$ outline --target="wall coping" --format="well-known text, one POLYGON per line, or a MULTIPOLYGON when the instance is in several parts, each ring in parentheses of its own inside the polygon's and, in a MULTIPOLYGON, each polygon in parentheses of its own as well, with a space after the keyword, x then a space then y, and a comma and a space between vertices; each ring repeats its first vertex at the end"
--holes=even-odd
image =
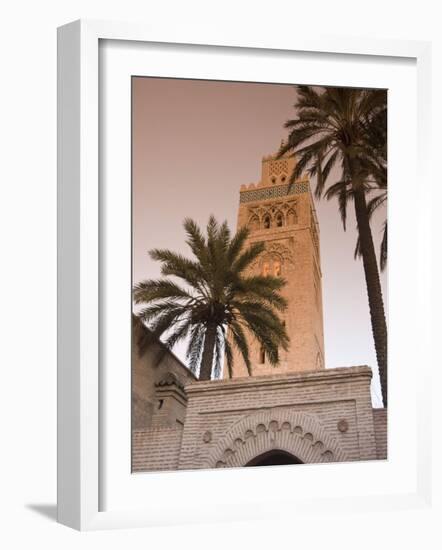
POLYGON ((185 385, 185 391, 188 396, 211 392, 222 392, 228 389, 254 389, 268 386, 272 386, 317 383, 343 383, 352 381, 356 378, 372 378, 372 371, 369 366, 363 365, 364 366, 341 367, 330 369, 292 373, 284 373, 272 375, 263 375, 251 377, 241 377, 237 378, 207 381, 198 381, 185 385))

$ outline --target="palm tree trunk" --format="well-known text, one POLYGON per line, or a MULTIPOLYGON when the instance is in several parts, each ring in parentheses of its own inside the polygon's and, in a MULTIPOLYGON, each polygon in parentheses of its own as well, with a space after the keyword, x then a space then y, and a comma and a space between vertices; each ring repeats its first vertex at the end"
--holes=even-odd
POLYGON ((211 380, 212 369, 213 365, 214 349, 215 345, 216 333, 217 328, 216 324, 211 323, 207 325, 205 336, 203 353, 202 354, 201 365, 200 369, 199 380, 211 380))
POLYGON ((356 189, 354 192, 355 213, 357 222, 366 283, 372 328, 381 385, 382 396, 384 407, 387 407, 387 331, 383 300, 378 267, 368 215, 366 201, 365 193, 363 189, 356 189))

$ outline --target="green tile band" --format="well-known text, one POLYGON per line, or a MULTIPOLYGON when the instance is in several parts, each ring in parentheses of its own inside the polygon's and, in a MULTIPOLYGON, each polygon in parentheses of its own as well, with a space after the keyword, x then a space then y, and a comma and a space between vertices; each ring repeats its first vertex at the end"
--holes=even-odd
POLYGON ((308 192, 309 188, 309 184, 306 181, 302 183, 299 183, 280 185, 272 187, 258 188, 242 191, 240 193, 240 203, 244 203, 266 199, 276 198, 304 193, 308 192))

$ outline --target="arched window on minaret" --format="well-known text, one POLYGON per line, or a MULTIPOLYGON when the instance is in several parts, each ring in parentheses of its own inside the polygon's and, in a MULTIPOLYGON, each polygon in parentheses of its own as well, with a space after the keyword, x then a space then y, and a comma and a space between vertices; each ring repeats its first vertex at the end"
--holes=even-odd
POLYGON ((255 231, 253 230, 258 230, 260 225, 258 216, 254 215, 255 216, 252 216, 249 222, 249 226, 250 230, 255 231))
POLYGON ((287 214, 287 221, 288 225, 293 225, 297 223, 297 219, 296 212, 292 209, 290 209, 287 214))
POLYGON ((274 260, 273 265, 273 273, 275 277, 279 277, 281 274, 281 264, 280 260, 274 260))
POLYGON ((278 227, 282 227, 284 225, 284 221, 282 213, 278 213, 276 216, 276 226, 278 227))
POLYGON ((265 278, 266 277, 270 275, 270 263, 267 261, 263 263, 262 270, 262 274, 265 278))
POLYGON ((263 224, 263 225, 265 229, 269 229, 271 225, 271 222, 269 214, 264 217, 263 224))

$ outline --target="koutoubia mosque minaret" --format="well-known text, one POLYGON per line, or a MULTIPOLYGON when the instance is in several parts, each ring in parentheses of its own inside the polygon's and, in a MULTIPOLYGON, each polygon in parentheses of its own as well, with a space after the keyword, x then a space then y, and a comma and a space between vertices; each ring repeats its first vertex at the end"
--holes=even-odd
MULTIPOLYGON (((279 364, 275 367, 269 363, 259 343, 249 334, 248 339, 253 376, 310 371, 324 368, 324 349, 322 295, 322 280, 320 256, 319 227, 308 177, 303 177, 292 184, 288 183, 297 159, 288 155, 277 159, 276 154, 263 157, 261 179, 257 184, 241 185, 238 216, 238 228, 248 226, 250 230, 248 245, 258 242, 264 242, 265 250, 250 267, 250 273, 281 276, 287 281, 282 294, 288 299, 288 308, 282 315, 290 341, 289 351, 281 350, 279 364)), ((248 376, 247 370, 239 351, 234 349, 233 377, 248 376)), ((228 377, 226 368, 223 376, 228 377)))

